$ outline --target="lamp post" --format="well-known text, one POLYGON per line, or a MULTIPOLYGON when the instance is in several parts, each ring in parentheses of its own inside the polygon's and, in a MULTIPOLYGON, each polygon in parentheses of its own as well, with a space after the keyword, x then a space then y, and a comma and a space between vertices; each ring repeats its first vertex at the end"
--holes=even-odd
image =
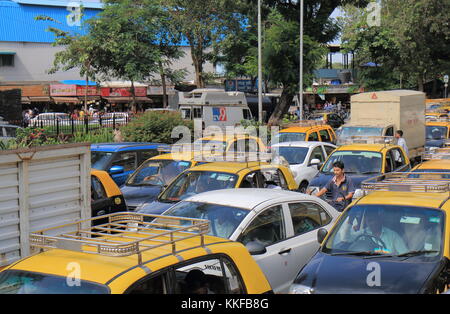
POLYGON ((258 0, 258 120, 261 124, 263 119, 262 114, 262 56, 261 37, 261 28, 262 30, 261 23, 261 0, 258 0))
POLYGON ((299 59, 300 57, 299 76, 299 98, 298 105, 299 119, 302 120, 303 118, 303 17, 303 13, 304 1, 300 0, 300 51, 299 59))

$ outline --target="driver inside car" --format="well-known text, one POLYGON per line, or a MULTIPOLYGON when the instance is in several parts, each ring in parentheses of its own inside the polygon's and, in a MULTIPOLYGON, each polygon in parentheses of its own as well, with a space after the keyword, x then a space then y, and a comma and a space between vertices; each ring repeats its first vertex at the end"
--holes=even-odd
POLYGON ((395 254, 397 255, 405 253, 409 251, 402 237, 396 232, 383 225, 381 213, 377 210, 365 211, 365 216, 363 220, 365 225, 359 232, 357 226, 354 226, 352 218, 344 223, 348 224, 348 228, 343 228, 345 234, 342 234, 340 238, 351 245, 347 249, 354 251, 372 251, 376 253, 389 254, 395 254))

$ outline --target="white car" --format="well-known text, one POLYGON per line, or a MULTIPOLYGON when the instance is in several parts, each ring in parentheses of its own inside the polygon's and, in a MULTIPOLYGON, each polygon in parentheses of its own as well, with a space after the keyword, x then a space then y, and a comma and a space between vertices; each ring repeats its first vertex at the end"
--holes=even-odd
POLYGON ((238 189, 217 190, 198 194, 178 203, 163 213, 163 215, 182 217, 208 219, 210 223, 210 234, 240 242, 245 245, 265 274, 275 293, 286 293, 297 274, 316 252, 319 247, 317 233, 320 228, 330 229, 340 213, 325 202, 317 197, 290 191, 274 189, 251 189, 242 188, 238 189))
POLYGON ((56 121, 58 121, 61 123, 65 124, 69 124, 70 120, 70 116, 66 113, 59 113, 55 112, 53 113, 42 113, 31 119, 29 125, 35 127, 47 126, 51 126, 56 125, 56 121))
POLYGON ((310 181, 316 176, 320 169, 321 165, 327 158, 337 147, 332 144, 324 142, 310 142, 301 141, 297 142, 289 142, 274 144, 271 148, 272 154, 282 156, 289 164, 289 166, 294 176, 296 182, 299 186, 299 191, 305 193, 310 181))

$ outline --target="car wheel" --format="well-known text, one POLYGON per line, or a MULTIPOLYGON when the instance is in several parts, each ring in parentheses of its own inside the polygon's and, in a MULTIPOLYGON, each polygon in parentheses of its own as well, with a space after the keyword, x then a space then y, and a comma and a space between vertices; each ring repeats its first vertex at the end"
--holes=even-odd
POLYGON ((308 182, 304 181, 302 182, 301 183, 298 189, 298 192, 302 193, 306 193, 307 188, 308 186, 308 182))

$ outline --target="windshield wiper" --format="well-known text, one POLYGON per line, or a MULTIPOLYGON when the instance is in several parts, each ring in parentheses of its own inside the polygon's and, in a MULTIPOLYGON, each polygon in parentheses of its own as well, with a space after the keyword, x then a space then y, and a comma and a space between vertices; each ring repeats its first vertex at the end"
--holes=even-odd
POLYGON ((362 256, 377 256, 382 255, 386 256, 385 254, 377 252, 371 251, 360 251, 356 252, 340 252, 329 254, 333 256, 345 255, 362 256))
POLYGON ((433 250, 415 250, 417 251, 412 251, 397 255, 395 256, 398 257, 410 257, 415 256, 422 255, 430 253, 438 253, 441 251, 433 250))

